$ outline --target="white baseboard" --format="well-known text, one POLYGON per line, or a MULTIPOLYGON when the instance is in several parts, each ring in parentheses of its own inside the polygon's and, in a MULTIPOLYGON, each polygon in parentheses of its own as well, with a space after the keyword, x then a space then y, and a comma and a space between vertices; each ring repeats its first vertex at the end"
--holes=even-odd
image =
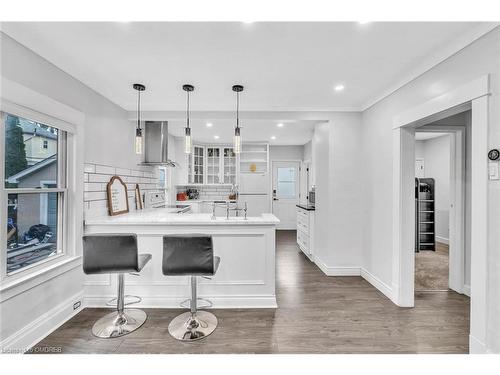
MULTIPOLYGON (((211 308, 277 308, 276 296, 198 296, 212 301, 213 307, 211 308)), ((166 295, 161 296, 142 296, 142 302, 133 305, 134 307, 147 308, 179 308, 181 302, 185 301, 187 297, 174 297, 166 295)), ((111 296, 84 296, 84 306, 101 308, 105 307, 110 308, 106 306, 106 302, 115 297, 110 295, 111 296)))
POLYGON ((332 267, 328 266, 320 259, 316 257, 315 257, 314 261, 325 275, 330 276, 359 276, 361 275, 360 268, 358 267, 332 267))
POLYGON ((469 353, 472 354, 487 354, 489 353, 484 343, 473 336, 469 334, 469 353))
POLYGON ((470 285, 463 285, 463 290, 462 288, 463 294, 464 294, 469 297, 471 296, 471 289, 470 285))
POLYGON ((83 301, 83 291, 72 296, 57 306, 48 311, 29 324, 5 339, 0 343, 0 347, 3 352, 20 353, 24 352, 33 346, 51 333, 79 312, 82 310, 82 305, 73 311, 73 304, 78 301, 83 301))
POLYGON ((361 276, 368 282, 381 292, 392 301, 393 301, 393 292, 392 288, 377 277, 365 269, 361 267, 361 276))
POLYGON ((435 237, 437 242, 442 243, 448 245, 449 245, 449 239, 447 238, 442 237, 438 236, 435 237))
POLYGON ((360 276, 381 292, 393 302, 393 292, 391 287, 382 281, 377 277, 362 267, 335 267, 327 266, 321 259, 315 258, 315 262, 325 275, 330 276, 360 276))

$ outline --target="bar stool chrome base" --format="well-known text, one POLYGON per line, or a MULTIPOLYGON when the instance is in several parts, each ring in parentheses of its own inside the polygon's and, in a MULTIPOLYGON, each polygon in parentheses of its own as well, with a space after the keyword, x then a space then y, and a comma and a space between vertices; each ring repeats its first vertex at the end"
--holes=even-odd
POLYGON ((214 332, 217 327, 218 323, 217 317, 212 313, 205 311, 197 311, 193 314, 190 312, 186 312, 175 317, 170 323, 168 327, 168 330, 171 336, 180 341, 194 341, 202 339, 214 332))
POLYGON ((143 325, 146 320, 147 316, 144 311, 137 309, 126 309, 120 314, 119 312, 115 311, 104 316, 95 323, 92 329, 93 335, 100 338, 114 338, 126 335, 134 331, 143 325))

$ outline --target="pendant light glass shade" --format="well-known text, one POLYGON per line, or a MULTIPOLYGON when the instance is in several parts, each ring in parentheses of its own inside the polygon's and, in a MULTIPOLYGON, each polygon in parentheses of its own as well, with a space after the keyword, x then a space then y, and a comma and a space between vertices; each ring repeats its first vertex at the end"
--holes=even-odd
POLYGON ((233 149, 234 153, 239 154, 241 151, 241 143, 240 128, 238 127, 235 128, 234 142, 233 149))
POLYGON ((233 150, 234 153, 237 154, 241 153, 241 138, 239 122, 239 93, 243 91, 244 87, 241 85, 234 85, 232 88, 233 91, 236 92, 237 96, 236 118, 236 123, 234 139, 233 150))
POLYGON ((136 129, 135 144, 135 153, 138 154, 142 154, 142 129, 138 128, 136 129))
POLYGON ((192 151, 192 145, 191 132, 191 128, 185 128, 185 152, 186 154, 190 154, 192 151))
POLYGON ((134 145, 135 153, 138 154, 142 154, 142 130, 140 126, 141 121, 140 116, 140 95, 142 91, 145 91, 145 86, 141 84, 133 84, 133 88, 138 91, 138 96, 137 117, 137 124, 134 145))
POLYGON ((193 86, 189 84, 185 84, 182 88, 187 94, 187 105, 186 118, 185 139, 185 153, 187 154, 191 154, 192 152, 192 140, 191 135, 190 120, 189 115, 190 117, 190 102, 189 93, 193 91, 194 91, 194 86, 193 86))

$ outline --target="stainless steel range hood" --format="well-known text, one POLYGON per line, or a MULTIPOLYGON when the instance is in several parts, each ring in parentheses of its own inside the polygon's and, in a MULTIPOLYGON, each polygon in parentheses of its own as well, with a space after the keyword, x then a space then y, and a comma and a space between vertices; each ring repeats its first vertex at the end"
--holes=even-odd
POLYGON ((174 167, 178 164, 168 158, 168 121, 145 121, 145 133, 144 137, 145 149, 145 161, 141 164, 145 165, 166 166, 174 167))

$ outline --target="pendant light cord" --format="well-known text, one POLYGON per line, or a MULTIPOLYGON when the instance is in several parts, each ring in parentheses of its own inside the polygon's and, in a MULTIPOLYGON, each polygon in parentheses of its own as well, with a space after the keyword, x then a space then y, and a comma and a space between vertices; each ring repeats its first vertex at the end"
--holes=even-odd
POLYGON ((137 110, 138 114, 137 119, 137 129, 140 129, 140 104, 141 96, 141 92, 142 91, 138 90, 138 105, 137 110))
POLYGON ((189 116, 190 108, 189 91, 185 91, 187 92, 187 128, 189 128, 190 122, 189 116))
POLYGON ((239 92, 237 92, 237 128, 239 128, 239 92))

